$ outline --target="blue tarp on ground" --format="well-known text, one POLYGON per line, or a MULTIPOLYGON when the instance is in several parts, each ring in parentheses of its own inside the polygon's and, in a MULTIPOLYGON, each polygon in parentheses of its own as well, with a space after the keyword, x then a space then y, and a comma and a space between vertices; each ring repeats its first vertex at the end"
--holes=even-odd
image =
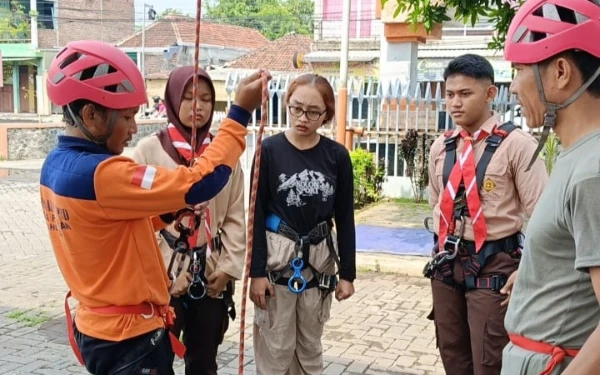
POLYGON ((401 228, 385 227, 359 224, 356 227, 357 251, 362 252, 385 253, 396 255, 410 255, 429 256, 433 245, 433 241, 432 234, 425 229, 411 228, 401 228))

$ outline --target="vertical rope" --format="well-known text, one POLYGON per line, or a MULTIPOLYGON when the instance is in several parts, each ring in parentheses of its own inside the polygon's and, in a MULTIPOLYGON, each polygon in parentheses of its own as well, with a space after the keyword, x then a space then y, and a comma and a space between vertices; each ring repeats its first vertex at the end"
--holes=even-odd
POLYGON ((239 368, 238 375, 244 375, 245 333, 246 307, 247 301, 249 274, 250 273, 253 245, 254 218, 256 198, 258 185, 261 156, 261 147, 264 128, 267 122, 269 93, 268 80, 266 74, 261 74, 262 86, 262 94, 261 119, 256 141, 254 166, 252 178, 252 188, 250 192, 250 197, 248 218, 247 231, 247 252, 243 282, 243 286, 241 306, 240 329, 239 364, 239 368))
POLYGON ((197 101, 199 62, 200 31, 201 10, 202 4, 202 0, 197 0, 196 24, 195 37, 194 62, 193 89, 193 98, 192 107, 193 109, 191 139, 191 155, 190 166, 194 164, 195 160, 194 156, 195 156, 197 140, 196 134, 197 126, 197 115, 196 117, 198 103, 197 101))

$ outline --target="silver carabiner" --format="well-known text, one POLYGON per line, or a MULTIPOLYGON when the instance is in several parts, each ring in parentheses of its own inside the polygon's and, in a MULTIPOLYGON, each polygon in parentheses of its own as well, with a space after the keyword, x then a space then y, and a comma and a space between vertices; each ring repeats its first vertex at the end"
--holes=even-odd
POLYGON ((461 226, 459 235, 456 239, 455 241, 449 241, 449 237, 446 238, 446 243, 450 242, 450 244, 454 245, 454 250, 450 255, 446 255, 446 258, 450 260, 455 258, 457 256, 462 239, 465 231, 465 226, 464 217, 465 216, 461 215, 460 220, 461 226))
POLYGON ((427 231, 432 234, 435 234, 435 231, 432 229, 433 225, 433 217, 426 217, 424 220, 424 225, 427 231), (431 221, 431 227, 429 224, 431 221))
POLYGON ((195 300, 197 300, 201 299, 205 297, 207 293, 207 289, 203 281, 199 279, 199 282, 192 282, 188 287, 188 293, 189 297, 195 300), (196 289, 200 289, 201 293, 198 295, 193 294, 196 289))

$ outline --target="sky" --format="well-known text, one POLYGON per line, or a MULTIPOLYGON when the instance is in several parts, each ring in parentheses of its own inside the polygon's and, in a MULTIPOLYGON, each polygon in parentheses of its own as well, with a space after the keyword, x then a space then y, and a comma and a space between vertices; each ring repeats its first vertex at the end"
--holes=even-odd
MULTIPOLYGON (((135 7, 136 19, 142 19, 143 7, 144 3, 148 5, 152 5, 157 13, 158 14, 162 13, 165 9, 170 8, 178 9, 182 10, 184 14, 188 13, 195 16, 197 0, 144 0, 146 1, 135 0, 135 7)), ((203 0, 204 4, 205 0, 203 0)))

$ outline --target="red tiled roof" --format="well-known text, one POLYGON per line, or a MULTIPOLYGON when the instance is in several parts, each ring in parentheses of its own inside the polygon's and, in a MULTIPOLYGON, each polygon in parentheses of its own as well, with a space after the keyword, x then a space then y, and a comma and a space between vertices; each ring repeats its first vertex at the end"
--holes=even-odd
MULTIPOLYGON (((200 43, 211 45, 254 50, 264 46, 269 43, 268 39, 261 34, 258 30, 250 28, 220 23, 201 21, 200 28, 200 43)), ((189 17, 177 16, 166 16, 147 27, 145 31, 145 46, 148 48, 158 47, 162 48, 176 44, 195 44, 195 19, 189 17)), ((120 47, 141 47, 141 30, 116 45, 120 47)))
POLYGON ((288 35, 273 41, 265 46, 226 64, 227 68, 248 69, 252 69, 263 68, 272 71, 291 72, 308 71, 312 70, 308 64, 299 69, 294 68, 293 63, 293 57, 296 52, 303 54, 310 52, 312 39, 310 36, 300 35, 288 35))

